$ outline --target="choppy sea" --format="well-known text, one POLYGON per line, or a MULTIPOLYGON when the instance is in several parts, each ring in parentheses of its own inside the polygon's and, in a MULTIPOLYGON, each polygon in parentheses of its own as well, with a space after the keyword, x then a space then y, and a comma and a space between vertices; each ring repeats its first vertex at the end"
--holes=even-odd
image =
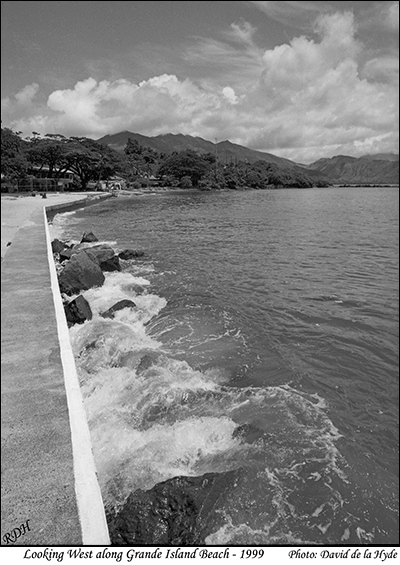
POLYGON ((117 198, 71 213, 55 215, 52 234, 78 242, 84 230, 92 230, 101 241, 110 243, 116 250, 137 249, 145 251, 144 258, 122 262, 122 272, 108 273, 103 287, 83 292, 94 313, 92 321, 72 327, 70 331, 85 403, 102 494, 107 508, 120 509, 131 491, 150 488, 170 478, 241 469, 246 470, 222 503, 223 524, 205 540, 209 545, 350 544, 398 544, 399 382, 398 364, 399 310, 399 189, 362 187, 238 192, 169 192, 117 198), (112 321, 99 315, 124 297, 133 300, 138 308, 121 310, 112 321))

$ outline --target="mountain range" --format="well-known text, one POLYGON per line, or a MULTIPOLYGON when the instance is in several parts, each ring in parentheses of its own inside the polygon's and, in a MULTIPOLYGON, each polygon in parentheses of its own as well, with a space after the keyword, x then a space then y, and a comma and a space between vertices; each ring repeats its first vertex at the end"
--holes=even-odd
POLYGON ((107 145, 117 151, 122 153, 129 139, 136 140, 140 145, 149 147, 161 153, 169 154, 190 149, 200 154, 211 153, 217 155, 219 161, 227 164, 242 160, 252 164, 260 160, 275 164, 285 169, 290 168, 304 173, 313 178, 323 179, 335 184, 399 184, 399 155, 392 153, 382 153, 374 155, 366 155, 359 158, 341 155, 330 158, 323 158, 307 165, 301 164, 272 154, 254 150, 232 143, 228 140, 215 143, 203 138, 180 134, 166 134, 150 137, 127 131, 105 136, 96 141, 104 145, 107 145))
POLYGON ((325 176, 333 180, 337 183, 366 184, 399 184, 399 156, 395 154, 380 154, 378 155, 367 155, 357 158, 341 155, 330 158, 320 159, 314 163, 310 164, 306 168, 318 171, 325 176))

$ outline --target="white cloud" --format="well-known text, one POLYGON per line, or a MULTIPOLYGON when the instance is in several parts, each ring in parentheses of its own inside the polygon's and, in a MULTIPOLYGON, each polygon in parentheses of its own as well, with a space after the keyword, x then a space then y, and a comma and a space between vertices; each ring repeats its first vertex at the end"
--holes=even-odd
MULTIPOLYGON (((218 64, 219 76, 200 81, 180 78, 174 74, 160 74, 138 83, 123 78, 113 81, 97 81, 90 77, 77 82, 73 88, 53 91, 44 107, 34 99, 39 85, 28 85, 14 97, 3 100, 3 122, 28 135, 33 131, 71 135, 86 135, 97 139, 105 134, 128 130, 148 135, 156 135, 169 132, 196 135, 209 139, 229 139, 234 142, 304 162, 339 153, 358 155, 372 151, 397 151, 398 88, 395 81, 398 71, 394 57, 374 57, 362 67, 359 62, 362 46, 356 38, 354 17, 352 13, 319 14, 314 24, 315 39, 303 36, 294 38, 290 43, 263 51, 254 43, 254 28, 246 23, 236 24, 229 30, 229 42, 202 41, 196 55, 201 61, 208 59, 218 64)), ((194 50, 186 56, 193 61, 196 54, 194 50)))
POLYGON ((362 76, 370 80, 385 83, 390 83, 394 85, 397 85, 399 81, 399 57, 391 56, 384 56, 373 58, 366 63, 362 71, 362 76))
POLYGON ((37 83, 33 83, 29 85, 28 85, 23 88, 18 92, 15 94, 15 98, 18 102, 19 103, 25 105, 31 104, 34 98, 39 90, 39 86, 37 83))
POLYGON ((98 82, 92 78, 77 82, 74 88, 54 91, 48 98, 47 107, 36 106, 35 113, 21 117, 18 106, 9 99, 3 100, 3 115, 12 126, 28 135, 33 129, 38 130, 40 125, 42 133, 62 133, 68 135, 84 135, 99 137, 107 133, 130 129, 152 135, 170 132, 194 133, 198 134, 205 133, 202 124, 216 112, 221 116, 230 115, 231 109, 236 100, 235 91, 230 87, 215 91, 197 85, 188 79, 181 81, 174 75, 164 74, 136 84, 123 79, 112 82, 108 81, 98 82))
POLYGON ((182 54, 183 62, 190 68, 195 68, 202 77, 206 71, 206 81, 223 81, 233 87, 235 91, 240 93, 248 88, 249 84, 256 82, 263 68, 262 56, 264 51, 254 42, 254 35, 257 30, 245 21, 233 24, 221 34, 223 41, 213 38, 196 38, 195 43, 187 48, 182 54))
MULTIPOLYGON (((320 16, 317 20, 316 29, 321 38, 319 42, 305 37, 297 37, 288 45, 282 45, 272 50, 267 50, 264 55, 265 68, 259 88, 253 93, 252 100, 255 115, 258 109, 259 122, 264 121, 264 126, 248 133, 247 143, 256 148, 264 148, 268 145, 273 153, 275 147, 280 154, 292 158, 313 159, 326 153, 338 150, 354 155, 361 154, 363 144, 368 145, 370 139, 384 139, 386 134, 397 129, 398 103, 398 91, 394 85, 386 82, 369 81, 361 77, 357 59, 362 47, 355 38, 354 17, 352 12, 320 16)), ((389 71, 393 73, 393 66, 388 64, 389 71)), ((391 150, 396 150, 395 140, 391 150)), ((371 62, 370 73, 374 66, 371 62)))
POLYGON ((393 30, 398 32, 399 28, 399 1, 394 1, 388 8, 385 17, 385 22, 387 26, 388 27, 393 30))
POLYGON ((246 21, 243 21, 239 23, 233 23, 230 27, 230 31, 226 33, 227 37, 235 40, 240 43, 247 44, 253 47, 253 37, 256 31, 256 28, 246 21))
POLYGON ((230 87, 225 87, 222 92, 226 99, 232 103, 232 104, 236 104, 239 102, 238 98, 235 93, 234 89, 230 87))
POLYGON ((302 36, 293 39, 290 44, 285 44, 266 51, 263 58, 265 69, 263 75, 263 85, 272 84, 274 89, 278 87, 284 90, 290 89, 295 94, 300 87, 310 90, 315 83, 320 83, 326 74, 332 73, 341 64, 346 61, 354 62, 354 58, 359 50, 359 46, 354 37, 352 14, 336 14, 332 16, 321 16, 317 21, 316 28, 322 39, 320 43, 302 36))
POLYGON ((257 7, 269 17, 284 24, 292 26, 301 29, 309 29, 315 18, 316 14, 321 13, 331 12, 332 8, 329 3, 320 1, 316 2, 308 1, 287 1, 278 0, 274 1, 251 1, 251 3, 257 7))

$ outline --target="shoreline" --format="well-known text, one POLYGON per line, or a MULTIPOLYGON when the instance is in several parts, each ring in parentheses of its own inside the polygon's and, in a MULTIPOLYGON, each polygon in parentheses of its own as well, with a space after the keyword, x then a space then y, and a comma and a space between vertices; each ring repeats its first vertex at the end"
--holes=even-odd
MULTIPOLYGON (((324 410, 318 411, 317 408, 314 414, 316 423, 315 430, 312 425, 309 429, 314 433, 314 431, 316 436, 309 436, 307 431, 304 439, 306 447, 309 445, 308 438, 311 437, 312 440, 314 437, 319 441, 317 442, 323 441, 322 448, 320 443, 314 444, 314 442, 311 443, 312 446, 318 445, 318 449, 321 447, 322 451, 322 457, 318 460, 323 461, 336 461, 336 453, 337 455, 336 447, 336 440, 337 438, 334 423, 329 419, 328 415, 324 416, 325 412, 324 410), (332 437, 332 441, 325 444, 325 440, 326 436, 324 434, 324 430, 328 430, 329 433, 328 438, 332 437), (334 434, 331 437, 331 432, 334 434), (319 435, 321 431, 321 435, 319 435)), ((177 496, 181 496, 183 491, 182 491, 181 487, 188 490, 192 488, 192 486, 196 489, 196 483, 191 484, 191 479, 185 479, 181 486, 180 482, 175 483, 177 477, 169 477, 169 469, 162 471, 167 474, 160 477, 160 467, 161 466, 157 465, 157 469, 155 472, 154 483, 152 475, 148 480, 152 482, 144 488, 143 484, 138 486, 136 482, 137 476, 133 476, 132 485, 129 483, 130 477, 127 476, 127 493, 130 489, 130 496, 134 496, 135 488, 146 490, 147 492, 152 494, 146 494, 146 497, 154 497, 156 502, 160 493, 160 489, 166 489, 162 491, 162 496, 166 497, 168 492, 171 492, 174 497, 175 487, 177 487, 177 496), (164 485, 161 487, 160 485, 164 485)), ((292 402, 294 398, 299 402, 298 409, 307 413, 308 408, 310 408, 314 411, 313 406, 317 406, 313 402, 313 397, 315 401, 315 397, 310 393, 312 397, 308 397, 306 393, 302 395, 301 393, 306 391, 300 391, 298 392, 294 389, 290 389, 285 392, 286 396, 284 396, 285 406, 290 403, 288 401, 292 402)), ((119 389, 119 394, 115 396, 110 392, 114 392, 112 389, 119 380, 117 377, 118 373, 113 374, 113 379, 104 379, 104 382, 110 382, 110 389, 107 389, 107 384, 103 390, 103 392, 99 386, 98 389, 99 399, 106 397, 108 399, 107 406, 107 411, 114 409, 118 410, 118 404, 119 403, 115 402, 111 409, 110 403, 111 399, 116 399, 118 402, 118 398, 126 395, 120 395, 121 390, 124 390, 124 388, 119 389)), ((94 311, 96 315, 104 311, 115 302, 121 298, 127 298, 135 300, 135 296, 131 295, 128 297, 117 296, 119 295, 115 293, 115 298, 111 299, 110 288, 106 289, 108 293, 107 298, 107 302, 102 303, 103 298, 105 298, 105 295, 95 297, 94 300, 101 300, 97 304, 94 301, 94 311)), ((171 452, 172 454, 173 442, 169 440, 173 439, 175 442, 175 437, 177 437, 179 441, 176 443, 181 446, 181 439, 182 439, 180 435, 175 436, 175 428, 174 430, 174 434, 171 434, 170 430, 165 430, 162 428, 162 418, 160 418, 160 427, 156 428, 156 432, 154 434, 154 439, 158 441, 162 438, 168 438, 168 443, 171 447, 171 452), (166 434, 164 436, 164 430, 166 434)), ((125 513, 128 512, 128 508, 124 513, 123 507, 119 507, 118 515, 114 516, 110 513, 110 523, 114 524, 114 519, 118 521, 118 529, 120 525, 124 527, 123 525, 125 513)), ((102 208, 109 210, 113 210, 115 213, 118 209, 118 204, 123 208, 128 205, 128 199, 123 199, 121 203, 115 203, 111 206, 112 205, 107 205, 102 208)), ((85 343, 91 346, 91 351, 95 350, 95 346, 93 346, 93 339, 100 334, 94 333, 93 335, 88 332, 84 340, 86 341, 81 343, 84 344, 85 343)), ((218 540, 222 540, 219 536, 223 534, 223 530, 212 530, 213 534, 209 534, 214 536, 208 539, 210 543, 214 542, 215 544, 218 540)), ((149 199, 146 198, 142 201, 145 206, 145 201, 150 205, 155 206, 159 206, 161 209, 161 214, 163 211, 163 205, 164 199, 158 200, 158 202, 151 202, 151 204, 149 199)), ((353 543, 357 541, 357 538, 361 542, 360 536, 357 537, 353 529, 351 533, 349 529, 346 533, 346 539, 352 539, 353 543), (350 532, 354 537, 350 538, 350 532)), ((153 418, 154 412, 157 414, 163 414, 163 409, 159 409, 158 403, 156 406, 156 409, 153 413, 152 407, 149 402, 149 407, 150 413, 153 418)), ((186 388, 190 390, 191 389, 190 384, 190 379, 188 373, 185 373, 185 379, 184 384, 182 388, 186 388)), ((174 385, 178 384, 181 385, 179 373, 177 371, 176 376, 174 373, 173 377, 174 381, 173 380, 174 385)), ((145 371, 149 368, 144 361, 144 363, 140 370, 143 376, 141 378, 145 379, 146 375, 145 371)), ((279 416, 282 416, 286 422, 287 418, 286 416, 291 414, 290 410, 285 411, 279 412, 279 416)), ((121 475, 118 474, 119 479, 121 476, 121 483, 122 485, 123 469, 128 467, 124 465, 120 467, 114 467, 120 471, 121 475)), ((161 381, 162 387, 161 385, 160 390, 165 391, 169 385, 170 381, 167 382, 161 381)), ((184 441, 185 449, 191 447, 191 445, 188 437, 185 436, 184 441)), ((177 198, 173 195, 173 201, 178 205, 186 199, 177 198)), ((153 538, 145 542, 141 540, 140 544, 141 543, 147 543, 151 544, 153 542, 157 544, 159 543, 159 539, 155 540, 153 538)), ((185 422, 185 418, 181 418, 179 414, 179 420, 172 419, 172 423, 176 424, 176 422, 185 422)), ((327 471, 325 471, 325 468, 322 464, 321 469, 321 474, 318 470, 322 477, 322 472, 331 472, 331 468, 327 466, 327 471)), ((332 467, 333 471, 338 473, 338 481, 340 478, 340 468, 336 467, 332 467)), ((206 404, 207 410, 210 409, 211 402, 210 398, 206 398, 206 404)), ((145 431, 147 432, 151 427, 148 420, 143 419, 146 423, 145 431)), ((249 442, 246 442, 246 435, 243 436, 245 443, 249 443, 249 446, 253 444, 251 436, 249 436, 249 442)), ((149 421, 157 426, 159 421, 155 418, 149 421)), ((202 471, 212 472, 215 470, 211 468, 202 468, 202 471)), ((157 377, 162 376, 164 367, 161 365, 161 371, 157 373, 157 377)), ((266 391, 265 394, 265 401, 268 402, 271 398, 266 391)), ((151 392, 153 397, 158 398, 163 395, 154 394, 154 388, 151 392)), ((79 228, 76 229, 81 229, 81 233, 86 228, 85 224, 84 226, 79 224, 79 228)), ((117 362, 113 367, 113 371, 117 371, 119 367, 117 362)), ((325 301, 326 297, 322 296, 320 297, 316 297, 316 300, 320 300, 325 301)), ((128 442, 127 440, 121 438, 122 445, 126 445, 128 442)), ((241 437, 236 435, 236 434, 240 434, 244 431, 239 428, 238 432, 235 433, 235 437, 241 437)), ((235 397, 232 402, 236 403, 240 401, 240 398, 235 397)), ((152 462, 152 456, 145 458, 145 462, 148 461, 152 462)), ((133 201, 131 201, 132 206, 131 207, 133 212, 136 207, 133 201)), ((252 416, 250 411, 250 416, 248 420, 251 426, 252 422, 252 416)), ((119 546, 120 539, 112 537, 119 546)), ((135 506, 134 505, 130 511, 133 515, 135 511, 135 506)), ((164 295, 163 292, 156 291, 156 294, 162 296, 164 295)), ((104 216, 101 216, 100 221, 100 225, 103 225, 103 220, 104 216)), ((93 229, 96 234, 96 228, 93 224, 89 227, 93 229)), ((173 272, 173 277, 176 278, 177 274, 175 268, 173 272)), ((168 463, 169 460, 168 457, 168 453, 165 454, 165 459, 168 463)), ((341 491, 341 482, 338 487, 339 496, 341 491)), ((170 238, 167 244, 171 247, 176 247, 171 245, 171 241, 170 238)), ((129 441, 129 444, 132 448, 134 446, 134 442, 129 441)), ((143 210, 144 209, 140 208, 139 215, 143 215, 143 210)), ((132 460, 137 460, 136 455, 132 455, 132 460)), ((80 218, 83 225, 87 220, 80 218)), ((102 233, 103 237, 107 240, 107 234, 102 233)), ((119 238, 116 233, 114 239, 119 241, 119 238)), ((151 363, 151 358, 147 358, 146 362, 151 363)), ((154 443, 158 451, 159 448, 158 443, 154 443)), ((343 532, 338 532, 338 540, 343 532)), ((206 198, 200 198, 200 200, 205 201, 209 200, 206 198)), ((230 440, 229 430, 227 430, 227 436, 230 440)), ((196 441, 193 445, 197 448, 197 436, 196 441)), ((130 245, 126 239, 124 245, 130 245)), ((129 394, 132 394, 132 389, 129 387, 129 394)), ((135 241, 136 238, 132 235, 132 240, 130 241, 135 241)), ((92 397, 90 402, 94 402, 95 397, 92 397)), ((133 396, 136 398, 140 398, 139 394, 133 396)), ((194 196, 193 200, 198 200, 198 197, 194 196)), ((100 332, 98 333, 102 334, 101 326, 99 326, 100 332)), ((102 443, 98 444, 99 448, 102 448, 102 443)), ((128 322, 130 320, 127 318, 125 318, 125 322, 128 322)), ((117 285, 113 283, 113 290, 117 285)), ((168 327, 171 328, 170 323, 168 320, 168 327)), ((191 407, 190 403, 186 404, 189 408, 191 407)), ((99 408, 101 409, 102 405, 100 401, 99 408)), ((135 274, 141 274, 135 270, 135 274)), ((100 293, 100 291, 96 291, 96 295, 100 293)), ((101 342, 99 342, 99 350, 101 346, 101 342)), ((99 415, 103 414, 100 409, 99 415)), ((363 498, 361 498, 361 502, 363 505, 363 498)), ((132 222, 135 223, 135 219, 132 219, 132 222)), ((88 298, 89 302, 91 302, 89 295, 88 298)), ((150 371, 157 370, 150 368, 150 371)), ((319 308, 318 302, 317 304, 316 308, 319 308)), ((177 434, 179 430, 179 427, 177 427, 177 434)), ((153 528, 154 532, 158 528, 153 528)), ((141 240, 141 244, 143 245, 143 240, 141 240)), ((200 431, 203 432, 203 426, 200 431)), ((160 448, 163 449, 163 447, 161 444, 160 448)), ((139 306, 143 307, 143 303, 139 306)), ((80 351, 84 351, 83 347, 80 351)), ((253 386, 251 382, 249 386, 253 386)), ((100 416, 97 420, 101 420, 100 416)), ((170 420, 167 424, 171 424, 170 420)), ((218 472, 222 472, 221 468, 218 472)), ((82 214, 83 217, 87 214, 82 214)), ((110 223, 112 218, 109 218, 110 223)), ((289 485, 292 489, 292 484, 289 485)), ((169 320, 169 319, 165 317, 163 318, 169 320)), ((190 399, 190 392, 188 397, 190 399)), ((217 417, 221 416, 219 413, 217 417)), ((127 437, 129 440, 129 433, 127 437)), ((134 449, 133 452, 138 451, 134 449)), ((153 226, 158 224, 154 223, 153 226)), ((101 335, 100 336, 100 340, 102 339, 101 335)), ((179 222, 176 224, 179 226, 179 222)), ((78 239, 75 236, 74 239, 78 239)), ((204 296, 201 293, 200 296, 204 296)), ((153 376, 153 382, 154 380, 154 374, 153 376)), ((179 402, 175 403, 179 405, 179 402)), ((113 465, 110 467, 113 469, 113 465)), ((107 490, 103 491, 107 493, 107 490)), ((130 543, 134 543, 132 540, 130 543)), ((115 357, 112 361, 114 362, 115 357)), ((113 245, 116 243, 114 241, 113 245)), ((175 386, 174 388, 179 388, 175 386)), ((263 427, 259 429, 264 429, 263 427)), ((339 445, 337 447, 339 450, 339 445)), ((251 449, 250 447, 246 449, 251 449)), ((175 459, 175 454, 173 456, 175 459)), ((93 218, 90 219, 93 221, 93 218)), ((115 219, 118 221, 118 218, 115 219)), ((269 386, 266 388, 269 389, 269 386)), ((223 394, 223 391, 220 392, 223 394)), ((148 466, 151 467, 151 464, 148 466)), ((293 486, 298 486, 298 484, 296 485, 293 486)), ((111 527, 114 529, 114 526, 111 527)), ((136 367, 134 370, 136 371, 136 367)), ((92 216, 92 214, 89 215, 92 216)), ((339 307, 342 308, 342 306, 339 307)), ((162 363, 159 364, 162 365, 162 363)), ((140 367, 140 365, 137 366, 140 367)), ((160 405, 163 406, 163 404, 160 405)), ((269 434, 269 428, 268 431, 269 434)), ((153 500, 153 498, 150 499, 153 500)))
POLYGON ((81 192, 79 193, 49 193, 46 199, 37 196, 25 195, 12 196, 8 194, 1 195, 1 261, 5 258, 9 247, 12 242, 21 228, 32 225, 32 215, 37 211, 44 208, 54 215, 59 211, 67 211, 91 204, 98 199, 102 199, 110 197, 109 193, 102 196, 98 193, 90 192, 81 192))
POLYGON ((53 195, 48 199, 41 199, 32 206, 33 198, 2 198, 2 232, 2 248, 5 243, 4 237, 11 235, 13 244, 7 248, 2 265, 2 462, 2 526, 8 543, 15 545, 80 545, 109 544, 109 537, 94 464, 86 417, 77 383, 76 371, 57 281, 48 228, 47 208, 54 212, 96 203, 105 198, 86 194, 75 195, 53 195))

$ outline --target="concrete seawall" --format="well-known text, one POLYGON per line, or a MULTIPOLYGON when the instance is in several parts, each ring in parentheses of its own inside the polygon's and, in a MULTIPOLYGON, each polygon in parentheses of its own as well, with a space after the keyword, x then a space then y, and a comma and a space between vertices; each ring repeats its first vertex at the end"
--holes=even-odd
MULTIPOLYGON (((3 261, 1 270, 2 310, 1 432, 2 490, 1 519, 1 545, 53 546, 68 545, 109 545, 109 540, 103 505, 96 475, 89 434, 54 265, 45 212, 37 210, 26 225, 18 231, 3 261)), ((50 207, 49 214, 81 207, 84 202, 50 207)), ((85 205, 96 203, 99 199, 85 199, 85 205)))
POLYGON ((95 195, 89 196, 82 200, 78 200, 68 203, 64 203, 46 206, 46 214, 48 219, 50 220, 58 213, 67 212, 75 210, 96 204, 112 197, 112 195, 108 193, 101 193, 95 195))

